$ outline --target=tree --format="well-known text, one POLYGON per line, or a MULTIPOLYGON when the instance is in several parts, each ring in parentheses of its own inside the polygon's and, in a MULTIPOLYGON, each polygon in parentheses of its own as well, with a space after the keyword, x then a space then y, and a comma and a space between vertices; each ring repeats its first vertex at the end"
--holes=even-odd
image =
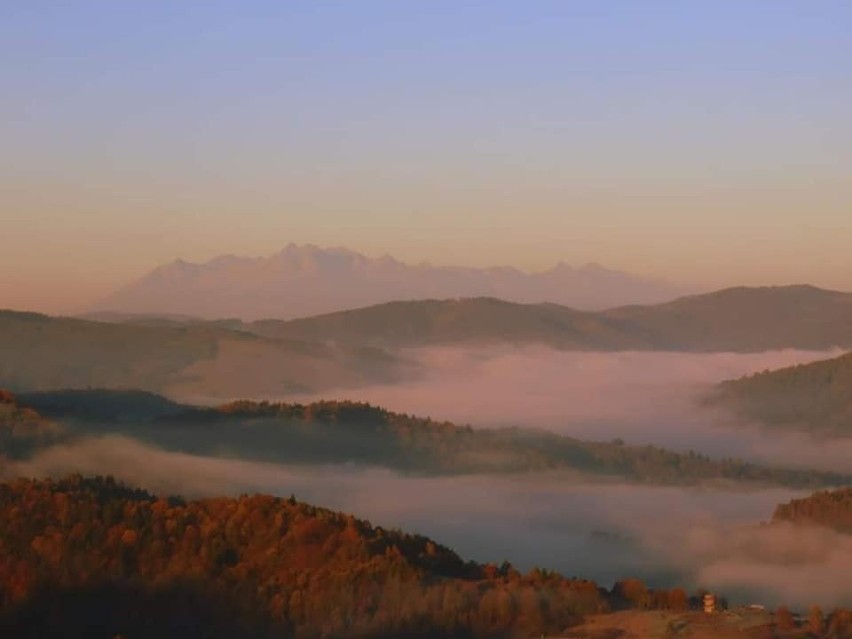
POLYGON ((775 621, 777 629, 782 632, 788 632, 796 628, 795 620, 791 612, 787 607, 782 605, 777 610, 775 616, 775 621))
POLYGON ((673 588, 669 595, 669 609, 676 611, 684 611, 688 609, 689 605, 688 597, 686 591, 682 588, 673 588))
POLYGON ((809 631, 816 636, 822 636, 825 630, 825 625, 823 612, 819 606, 812 606, 809 612, 808 623, 809 631))

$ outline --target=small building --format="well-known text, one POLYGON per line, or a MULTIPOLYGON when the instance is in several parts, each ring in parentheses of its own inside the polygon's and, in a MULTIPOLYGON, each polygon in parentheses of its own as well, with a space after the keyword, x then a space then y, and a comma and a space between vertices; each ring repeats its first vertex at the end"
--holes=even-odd
POLYGON ((716 598, 714 594, 710 593, 705 593, 703 596, 703 609, 706 614, 713 614, 716 610, 716 598))

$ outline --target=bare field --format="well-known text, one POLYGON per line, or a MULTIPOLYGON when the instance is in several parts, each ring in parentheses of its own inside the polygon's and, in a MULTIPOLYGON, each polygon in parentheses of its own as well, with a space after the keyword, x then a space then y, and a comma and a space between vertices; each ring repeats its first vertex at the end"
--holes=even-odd
POLYGON ((590 617, 581 626, 572 629, 566 636, 578 639, 759 639, 765 636, 771 636, 772 617, 768 612, 735 609, 710 615, 698 612, 638 611, 623 611, 590 617))

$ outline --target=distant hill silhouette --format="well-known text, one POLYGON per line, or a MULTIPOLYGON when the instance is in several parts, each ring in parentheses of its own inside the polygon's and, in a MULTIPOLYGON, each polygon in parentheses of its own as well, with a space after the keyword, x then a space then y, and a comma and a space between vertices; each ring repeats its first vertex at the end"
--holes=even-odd
POLYGON ((852 294, 824 290, 809 286, 733 288, 708 294, 685 297, 660 305, 623 307, 599 312, 585 312, 553 304, 522 305, 491 298, 397 302, 291 321, 266 320, 245 324, 244 330, 270 337, 393 347, 469 343, 541 343, 564 349, 589 350, 655 350, 700 352, 723 351, 750 352, 783 348, 824 349, 839 346, 852 347, 852 294))
MULTIPOLYGON (((721 351, 750 352, 783 348, 826 349, 852 345, 852 294, 830 291, 804 285, 772 287, 737 287, 701 295, 689 296, 659 305, 621 307, 598 312, 582 311, 551 303, 520 304, 489 297, 436 300, 400 301, 287 321, 268 319, 245 323, 235 319, 216 320, 208 325, 257 334, 265 337, 395 347, 476 343, 542 343, 562 349, 593 350, 623 350, 628 349, 702 352, 721 351)), ((144 325, 185 325, 202 320, 103 313, 90 316, 105 321, 144 325)))
POLYGON ((17 403, 33 409, 43 416, 64 419, 111 421, 115 422, 136 421, 142 422, 180 414, 188 410, 186 406, 172 401, 160 395, 146 391, 98 389, 86 390, 76 389, 17 394, 17 403))
POLYGON ((0 470, 2 470, 2 462, 4 457, 11 458, 20 458, 31 454, 39 449, 60 441, 63 434, 63 428, 57 423, 53 422, 8 391, 0 389, 0 470))
POLYGON ((630 307, 606 311, 603 316, 614 322, 625 322, 635 331, 646 334, 652 342, 671 350, 712 351, 757 351, 781 348, 826 349, 839 346, 852 346, 852 293, 832 291, 806 285, 764 287, 736 287, 705 294, 689 296, 656 306, 630 307))
POLYGON ((346 347, 282 339, 269 339, 211 324, 196 323, 148 325, 106 323, 0 310, 0 386, 16 391, 51 390, 66 388, 112 388, 139 389, 196 397, 224 397, 295 392, 310 392, 329 387, 343 387, 399 379, 403 366, 391 355, 374 348, 346 347))
POLYGON ((852 352, 839 357, 752 375, 720 384, 716 395, 709 402, 731 407, 742 419, 761 423, 769 427, 799 430, 826 436, 852 436, 852 352))
POLYGON ((805 286, 759 288, 734 288, 651 306, 629 306, 599 312, 581 311, 554 304, 520 304, 489 298, 396 302, 295 320, 263 320, 248 323, 233 319, 209 321, 170 317, 101 315, 102 322, 0 310, 0 386, 18 391, 69 388, 134 388, 201 400, 240 397, 279 396, 411 379, 418 374, 417 366, 393 349, 437 345, 541 344, 560 349, 590 351, 650 350, 692 352, 746 352, 790 348, 809 349, 852 348, 852 295, 805 286))
POLYGON ((263 258, 221 256, 200 265, 181 260, 162 266, 99 302, 93 310, 197 316, 207 318, 238 317, 244 319, 276 318, 289 319, 397 300, 489 296, 519 302, 554 302, 585 309, 598 309, 633 303, 654 303, 674 298, 685 291, 663 282, 637 277, 592 263, 575 269, 561 262, 549 270, 537 273, 526 273, 510 267, 479 268, 406 264, 389 256, 374 259, 343 248, 322 249, 312 245, 299 246, 291 244, 275 255, 263 258))

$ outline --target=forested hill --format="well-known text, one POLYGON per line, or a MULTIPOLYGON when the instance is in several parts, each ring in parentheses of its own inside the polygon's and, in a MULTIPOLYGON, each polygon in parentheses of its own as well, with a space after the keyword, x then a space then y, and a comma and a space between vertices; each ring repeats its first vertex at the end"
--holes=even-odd
POLYGON ((282 463, 321 464, 353 463, 383 467, 410 474, 449 475, 478 473, 495 474, 558 471, 636 483, 685 485, 711 482, 774 485, 813 489, 852 484, 852 476, 826 472, 765 467, 735 459, 713 459, 694 452, 680 453, 653 446, 627 445, 620 441, 585 441, 540 430, 518 428, 482 429, 387 411, 364 403, 331 401, 302 404, 237 401, 211 409, 176 405, 146 393, 110 391, 70 391, 23 395, 20 401, 45 413, 64 426, 68 439, 107 434, 123 434, 165 449, 199 455, 221 455, 223 451, 236 458, 282 463))
POLYGON ((772 427, 802 430, 818 435, 833 436, 852 436, 852 352, 836 358, 760 373, 739 379, 725 382, 719 386, 717 395, 709 401, 732 408, 740 417, 772 427))
MULTIPOLYGON (((734 459, 714 460, 695 452, 679 453, 649 445, 628 445, 620 441, 587 441, 539 430, 519 428, 482 429, 396 413, 363 403, 349 402, 319 402, 307 405, 242 401, 188 414, 190 422, 195 421, 225 436, 229 447, 253 446, 247 433, 256 433, 270 456, 277 460, 323 463, 352 462, 385 466, 405 472, 437 474, 479 473, 507 473, 568 470, 642 483, 661 484, 691 484, 716 481, 744 482, 802 487, 834 486, 852 484, 852 477, 828 472, 769 468, 734 459)), ((246 450, 248 455, 263 454, 261 450, 246 450)), ((172 421, 169 431, 173 434, 178 422, 172 421)))
POLYGON ((242 329, 262 336, 350 344, 366 344, 387 347, 483 343, 543 343, 561 349, 584 350, 655 350, 697 352, 729 351, 748 352, 785 348, 826 349, 838 346, 852 347, 852 295, 805 286, 752 288, 738 287, 707 294, 684 297, 664 304, 624 307, 598 312, 585 312, 554 304, 518 304, 490 298, 396 302, 289 321, 268 320, 242 324, 242 329))
POLYGON ((369 344, 387 347, 410 347, 443 344, 541 343, 564 349, 611 350, 642 348, 646 342, 643 336, 633 334, 628 327, 610 323, 596 314, 553 304, 519 304, 492 298, 467 298, 455 300, 430 300, 395 302, 290 321, 262 320, 244 325, 244 330, 267 337, 329 341, 350 344, 369 344))
POLYGON ((0 462, 6 457, 17 458, 25 456, 52 443, 59 442, 63 434, 60 425, 46 418, 36 411, 29 407, 20 405, 15 396, 8 392, 0 389, 0 462))
MULTIPOLYGON (((586 614, 608 610, 611 597, 594 583, 536 569, 523 576, 506 563, 499 567, 462 561, 454 552, 427 538, 372 526, 364 521, 288 499, 260 495, 192 501, 156 497, 105 478, 85 479, 78 476, 58 481, 20 480, 0 485, 0 628, 21 630, 21 636, 104 637, 216 638, 301 637, 466 637, 537 636, 542 633, 560 634, 586 614)), ((649 593, 637 604, 682 607, 688 602, 682 590, 649 593)))
POLYGON ((18 391, 55 390, 65 388, 132 388, 184 396, 229 397, 234 394, 281 394, 291 392, 312 392, 331 387, 347 387, 399 379, 403 371, 396 358, 375 348, 344 347, 293 340, 265 338, 207 323, 148 325, 129 323, 109 323, 0 310, 0 387, 18 391))
POLYGON ((603 315, 611 321, 625 322, 634 330, 648 335, 657 348, 688 351, 728 351, 745 352, 792 348, 821 350, 852 345, 852 293, 838 292, 807 285, 761 287, 736 287, 705 294, 683 297, 668 303, 649 306, 634 306, 604 311, 603 315))
POLYGON ((268 320, 246 323, 235 320, 216 322, 140 318, 117 322, 90 321, 0 310, 0 386, 18 391, 53 390, 64 388, 134 388, 181 397, 213 398, 281 396, 409 380, 423 370, 390 349, 437 345, 542 344, 559 349, 593 351, 655 350, 693 352, 731 351, 746 352, 785 348, 826 349, 837 346, 852 348, 852 295, 802 286, 729 289, 710 294, 686 297, 661 305, 626 307, 599 312, 584 312, 553 304, 517 304, 489 298, 400 302, 290 321, 268 320))
POLYGON ((852 534, 852 488, 831 491, 822 491, 805 498, 793 500, 786 504, 779 505, 774 512, 773 522, 788 522, 824 526, 848 534, 852 534))

